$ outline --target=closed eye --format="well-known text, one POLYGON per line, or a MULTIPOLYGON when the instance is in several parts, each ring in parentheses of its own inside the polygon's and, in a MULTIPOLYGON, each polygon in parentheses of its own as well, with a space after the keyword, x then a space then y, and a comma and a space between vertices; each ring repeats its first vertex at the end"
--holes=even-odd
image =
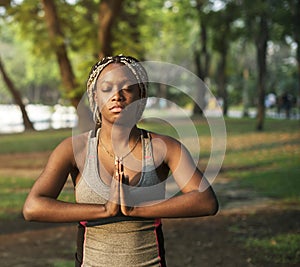
POLYGON ((124 86, 122 89, 122 91, 128 92, 132 92, 134 88, 133 86, 124 86))
POLYGON ((123 86, 122 91, 129 93, 135 92, 133 91, 136 90, 136 86, 134 83, 133 85, 123 86))
POLYGON ((103 92, 108 92, 112 91, 112 87, 110 86, 102 86, 104 87, 100 87, 100 90, 103 92))

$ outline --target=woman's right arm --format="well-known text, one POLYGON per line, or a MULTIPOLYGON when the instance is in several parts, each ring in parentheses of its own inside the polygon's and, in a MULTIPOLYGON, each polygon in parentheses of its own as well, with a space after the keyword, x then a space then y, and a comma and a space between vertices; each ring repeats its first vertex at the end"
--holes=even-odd
MULTIPOLYGON (((57 199, 70 173, 76 168, 76 164, 72 142, 72 137, 70 137, 61 142, 51 154, 44 170, 34 184, 25 202, 23 209, 24 218, 29 221, 58 222, 73 222, 91 220, 114 216, 118 213, 119 209, 118 200, 114 201, 108 201, 105 205, 97 204, 84 204, 65 202, 57 199)), ((116 183, 112 183, 112 193, 118 198, 118 187, 116 183)))

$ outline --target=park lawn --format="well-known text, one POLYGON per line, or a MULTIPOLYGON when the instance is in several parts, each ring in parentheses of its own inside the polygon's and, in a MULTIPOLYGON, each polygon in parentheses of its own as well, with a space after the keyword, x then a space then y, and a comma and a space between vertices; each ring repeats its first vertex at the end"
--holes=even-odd
POLYGON ((240 134, 236 134, 229 123, 228 136, 228 141, 226 157, 223 165, 227 177, 238 180, 241 186, 251 188, 263 196, 269 197, 286 201, 296 201, 300 202, 300 180, 299 176, 300 172, 300 125, 299 121, 288 121, 268 120, 266 124, 266 131, 258 133, 256 132, 240 132, 240 134))
POLYGON ((10 219, 15 217, 19 215, 23 204, 29 189, 32 185, 34 181, 32 179, 16 177, 10 176, 12 177, 0 177, 0 219, 10 219))
POLYGON ((255 237, 251 237, 246 240, 246 247, 249 249, 254 249, 259 252, 258 257, 259 260, 263 260, 267 262, 273 262, 277 264, 293 264, 295 267, 300 261, 300 234, 294 233, 289 233, 285 234, 277 234, 277 235, 260 238, 255 237))
MULTIPOLYGON (((240 186, 252 189, 263 196, 269 197, 283 201, 300 202, 300 195, 299 191, 300 185, 300 122, 293 120, 266 119, 264 131, 260 132, 255 131, 255 126, 256 120, 248 118, 242 119, 232 119, 226 118, 226 128, 227 138, 223 140, 226 144, 226 152, 221 171, 221 175, 238 182, 240 186)), ((200 141, 200 167, 204 172, 211 155, 211 138, 209 128, 212 124, 203 119, 197 121, 196 126, 200 141)), ((176 137, 179 136, 171 125, 164 124, 163 128, 154 123, 145 124, 146 128, 163 133, 170 134, 176 137)), ((198 152, 193 150, 195 147, 192 139, 191 145, 188 147, 192 154, 196 156, 198 152)), ((179 121, 177 128, 184 127, 179 121)), ((217 182, 218 176, 215 181, 217 182)))
MULTIPOLYGON (((283 207, 291 206, 299 207, 300 201, 299 191, 300 183, 299 175, 300 171, 300 122, 289 120, 266 120, 264 132, 255 132, 255 119, 226 119, 226 126, 227 138, 226 154, 220 175, 229 179, 240 186, 253 190, 262 196, 271 198, 278 203, 284 203, 283 207)), ((25 165, 36 166, 32 163, 31 153, 50 151, 63 139, 72 135, 72 130, 50 130, 52 131, 30 132, 22 134, 0 135, 0 155, 7 155, 24 154, 24 158, 20 158, 14 164, 15 171, 4 175, 0 171, 0 220, 6 220, 19 216, 26 196, 36 178, 21 174, 25 165)), ((276 236, 265 236, 249 237, 242 242, 245 248, 264 251, 264 255, 275 260, 280 263, 292 263, 291 254, 300 250, 299 233, 289 233, 276 236), (276 244, 276 252, 274 255, 274 244, 276 244)), ((210 158, 211 140, 209 126, 206 120, 198 120, 195 124, 199 136, 201 147, 200 160, 200 167, 204 168, 210 158)), ((140 125, 147 129, 170 135, 179 138, 174 128, 186 126, 181 120, 178 125, 160 124, 153 122, 144 122, 140 125)), ((73 188, 70 182, 59 198, 63 200, 74 201, 73 188)), ((71 266, 71 262, 56 262, 56 266, 71 266)), ((193 140, 191 140, 191 154, 197 153, 193 149, 193 140)), ((41 163, 36 163, 38 169, 42 167, 41 163)))
MULTIPOLYGON (((257 192, 264 196, 275 198, 284 201, 295 201, 300 202, 299 190, 300 186, 300 181, 299 177, 300 169, 300 125, 299 121, 286 120, 266 120, 264 132, 254 132, 255 120, 251 119, 226 119, 227 141, 226 155, 222 167, 222 175, 239 182, 241 187, 250 187, 257 192)), ((54 130, 5 135, 0 135, 0 154, 28 153, 46 151, 50 151, 62 140, 67 137, 72 135, 72 130, 68 129, 62 130, 54 130)), ((22 205, 26 195, 33 182, 33 179, 25 179, 14 174, 10 176, 0 177, 0 217, 6 216, 8 210, 15 211, 19 210, 22 205)), ((197 121, 195 125, 200 138, 201 149, 200 158, 204 165, 209 160, 211 140, 207 121, 203 119, 197 121)), ((140 126, 150 130, 172 135, 179 138, 175 128, 184 127, 184 122, 179 121, 177 125, 164 124, 160 124, 153 122, 145 122, 140 126)), ((19 166, 30 165, 30 157, 26 157, 18 162, 19 166)), ((70 188, 67 190, 65 198, 70 199, 73 192, 70 188)))
MULTIPOLYGON (((221 176, 228 178, 234 183, 238 183, 239 188, 251 189, 261 196, 271 198, 284 208, 300 208, 300 121, 276 120, 266 120, 264 132, 255 132, 255 120, 251 119, 226 119, 227 135, 227 143, 226 154, 221 172, 221 176)), ((300 261, 300 236, 299 232, 280 233, 276 235, 271 235, 267 229, 262 234, 256 234, 256 238, 248 234, 245 239, 239 241, 246 250, 253 251, 257 251, 251 262, 260 264, 273 262, 275 264, 296 266, 300 261)), ((205 121, 201 121, 197 124, 197 128, 200 138, 202 151, 200 157, 204 162, 204 167, 209 160, 211 145, 211 139, 208 133, 208 126, 205 121)), ((238 224, 233 224, 232 227, 242 227, 238 224)), ((171 128, 167 131, 171 132, 171 128)), ((218 178, 214 181, 217 182, 218 178)))
POLYGON ((0 154, 13 153, 38 152, 43 151, 47 151, 51 150, 63 139, 72 135, 72 129, 64 129, 62 130, 35 131, 30 131, 22 133, 12 134, 6 134, 0 135, 0 154))
MULTIPOLYGON (((32 157, 30 153, 50 151, 54 149, 57 144, 65 138, 72 135, 72 130, 68 129, 64 129, 62 130, 36 131, 13 134, 6 134, 0 135, 0 155, 11 155, 10 162, 5 162, 0 164, 0 219, 12 219, 19 215, 26 197, 36 177, 32 177, 33 169, 39 169, 45 162, 45 155, 32 157), (7 166, 9 171, 1 171, 1 165, 4 170, 7 166)), ((74 200, 73 191, 68 187, 66 187, 59 199, 68 200, 74 200)), ((50 153, 46 153, 48 157, 50 153)), ((33 172, 38 174, 38 171, 33 172)))
MULTIPOLYGON (((227 150, 226 157, 223 163, 223 171, 225 176, 238 183, 241 188, 245 188, 253 190, 263 197, 267 197, 272 199, 284 209, 300 207, 300 122, 298 121, 274 120, 266 120, 265 131, 258 133, 248 127, 252 124, 245 120, 231 120, 231 123, 227 123, 227 150)), ((264 233, 258 234, 254 237, 249 234, 246 239, 242 241, 242 245, 248 250, 257 252, 252 262, 262 264, 262 262, 293 266, 300 262, 300 236, 299 231, 295 232, 279 233, 275 235, 270 234, 267 229, 264 233)), ((233 225, 233 227, 241 227, 238 225, 233 225)))
MULTIPOLYGON (((20 216, 21 210, 27 195, 34 182, 34 179, 26 177, 19 177, 11 176, 5 177, 1 176, 0 179, 0 220, 14 219, 15 217, 20 216)), ((67 185, 63 190, 59 198, 60 200, 69 201, 74 201, 74 192, 70 185, 67 185)))

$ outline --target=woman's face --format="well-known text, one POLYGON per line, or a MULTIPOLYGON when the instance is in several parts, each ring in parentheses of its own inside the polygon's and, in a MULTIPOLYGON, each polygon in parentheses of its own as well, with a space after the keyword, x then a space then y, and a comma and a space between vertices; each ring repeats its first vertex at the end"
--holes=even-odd
POLYGON ((133 126, 136 122, 136 116, 137 112, 138 104, 140 100, 140 90, 136 79, 130 70, 125 65, 117 63, 112 63, 105 67, 97 79, 96 85, 95 100, 98 105, 101 115, 103 124, 106 121, 112 123, 118 122, 124 125, 133 126))

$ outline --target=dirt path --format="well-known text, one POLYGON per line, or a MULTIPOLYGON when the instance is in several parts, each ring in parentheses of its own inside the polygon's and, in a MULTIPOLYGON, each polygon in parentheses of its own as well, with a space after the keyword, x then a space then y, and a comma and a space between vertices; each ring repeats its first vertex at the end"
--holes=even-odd
MULTIPOLYGON (((240 189, 238 185, 221 176, 215 182, 214 186, 221 203, 221 209, 217 216, 203 218, 163 220, 168 267, 219 267, 295 267, 300 265, 294 264, 277 264, 270 259, 264 259, 261 251, 255 251, 245 248, 244 241, 249 237, 263 237, 283 233, 296 232, 300 234, 300 211, 299 207, 285 206, 275 203, 269 199, 260 198, 255 192, 240 189)), ((0 255, 2 267, 48 267, 61 266, 57 264, 62 261, 73 260, 75 246, 76 224, 57 224, 29 223, 24 221, 21 215, 13 221, 0 221, 1 232, 0 237, 0 255)), ((19 175, 24 175, 24 177, 36 176, 45 161, 47 153, 37 153, 31 156, 36 159, 34 167, 26 170, 21 166, 24 159, 22 155, 6 156, 0 156, 0 177, 18 168, 19 175)))
MULTIPOLYGON (((254 207, 241 210, 223 210, 217 216, 204 218, 163 220, 168 266, 173 267, 189 266, 214 267, 220 266, 225 267, 277 267, 300 266, 298 265, 282 265, 263 260, 257 261, 257 251, 250 251, 243 247, 243 240, 248 237, 260 236, 291 232, 299 232, 300 226, 300 210, 286 210, 273 205, 258 209, 254 207)), ((0 248, 1 266, 6 267, 49 267, 62 260, 72 260, 74 254, 76 225, 25 223, 21 217, 17 220, 1 223, 0 248)))

